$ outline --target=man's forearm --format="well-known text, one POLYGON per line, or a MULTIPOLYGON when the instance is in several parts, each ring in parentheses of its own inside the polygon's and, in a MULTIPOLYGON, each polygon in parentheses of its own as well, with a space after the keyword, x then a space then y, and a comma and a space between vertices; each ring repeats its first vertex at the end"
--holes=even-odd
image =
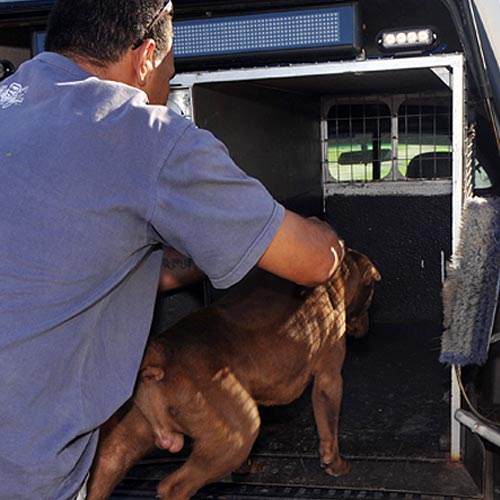
POLYGON ((182 254, 171 247, 165 247, 162 260, 160 278, 158 288, 159 291, 165 291, 174 289, 194 283, 201 280, 205 277, 204 273, 195 265, 192 259, 182 254))
POLYGON ((306 219, 294 213, 287 210, 283 221, 275 237, 268 248, 259 261, 258 265, 265 270, 302 285, 313 286, 326 281, 336 271, 344 255, 343 245, 337 234, 327 223, 315 218, 306 219))

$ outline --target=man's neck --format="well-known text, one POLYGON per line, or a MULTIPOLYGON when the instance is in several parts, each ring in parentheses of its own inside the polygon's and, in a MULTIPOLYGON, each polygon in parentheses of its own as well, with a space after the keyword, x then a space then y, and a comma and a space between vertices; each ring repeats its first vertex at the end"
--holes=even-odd
POLYGON ((124 83, 136 87, 134 76, 134 72, 130 69, 133 68, 131 51, 128 51, 119 61, 105 65, 97 64, 90 59, 74 54, 63 54, 71 60, 85 71, 101 79, 114 81, 124 83))

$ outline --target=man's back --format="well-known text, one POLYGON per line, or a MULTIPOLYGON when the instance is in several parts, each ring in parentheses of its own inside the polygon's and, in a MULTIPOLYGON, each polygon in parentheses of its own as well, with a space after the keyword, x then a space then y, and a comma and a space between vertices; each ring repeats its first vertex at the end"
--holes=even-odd
MULTIPOLYGON (((79 463, 80 456, 87 446, 95 446, 88 436, 77 441, 83 429, 93 431, 113 409, 129 396, 151 318, 161 251, 152 252, 146 226, 153 209, 154 183, 161 165, 144 156, 144 150, 123 139, 124 131, 134 132, 133 117, 138 121, 146 98, 140 92, 124 85, 104 82, 84 73, 68 60, 54 54, 45 54, 28 64, 1 86, 0 125, 0 214, 0 326, 0 364, 2 371, 0 440, 2 447, 0 462, 2 492, 8 492, 9 499, 24 498, 22 487, 31 492, 35 483, 41 489, 38 498, 52 498, 53 490, 45 491, 39 482, 60 483, 61 492, 74 490, 78 485, 64 485, 68 462, 82 469, 82 480, 90 463, 79 463), (65 413, 64 427, 57 426, 54 413, 65 413), (52 479, 42 467, 57 457, 51 465, 52 479), (71 449, 60 450, 60 442, 75 444, 71 449), (15 490, 8 490, 9 478, 16 478, 15 490), (128 103, 132 97, 139 103, 136 109, 128 103), (58 478, 58 462, 62 473, 58 478)), ((157 149, 155 153, 159 159, 166 153, 157 149)))

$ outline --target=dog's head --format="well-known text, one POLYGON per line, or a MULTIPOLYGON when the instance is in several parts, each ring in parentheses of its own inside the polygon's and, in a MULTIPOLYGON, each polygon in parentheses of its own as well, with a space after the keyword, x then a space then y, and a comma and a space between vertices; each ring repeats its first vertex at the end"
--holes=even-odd
POLYGON ((350 248, 346 248, 344 260, 342 266, 342 271, 344 276, 345 290, 346 318, 346 333, 355 337, 361 337, 368 331, 369 323, 368 310, 371 304, 375 285, 375 281, 380 281, 381 277, 378 271, 372 262, 365 255, 350 248))

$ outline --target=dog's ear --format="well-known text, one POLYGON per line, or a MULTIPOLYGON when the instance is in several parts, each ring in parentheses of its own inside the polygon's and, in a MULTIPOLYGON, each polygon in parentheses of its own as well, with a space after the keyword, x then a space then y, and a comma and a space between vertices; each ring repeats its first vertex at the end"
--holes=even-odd
POLYGON ((375 266, 367 256, 357 251, 350 248, 346 248, 346 257, 352 259, 355 263, 360 273, 361 277, 361 282, 365 285, 370 285, 374 281, 381 281, 381 276, 379 272, 375 266))
POLYGON ((156 345, 154 340, 149 343, 145 352, 141 363, 140 370, 141 370, 147 366, 161 366, 163 359, 161 347, 156 345))
POLYGON ((155 381, 157 382, 163 380, 165 374, 164 373, 163 369, 157 366, 148 365, 141 369, 139 373, 139 380, 142 382, 155 381))
POLYGON ((371 262, 369 258, 364 255, 360 254, 360 258, 358 262, 359 267, 362 275, 362 283, 366 285, 370 284, 374 281, 381 281, 381 276, 375 265, 371 262))

